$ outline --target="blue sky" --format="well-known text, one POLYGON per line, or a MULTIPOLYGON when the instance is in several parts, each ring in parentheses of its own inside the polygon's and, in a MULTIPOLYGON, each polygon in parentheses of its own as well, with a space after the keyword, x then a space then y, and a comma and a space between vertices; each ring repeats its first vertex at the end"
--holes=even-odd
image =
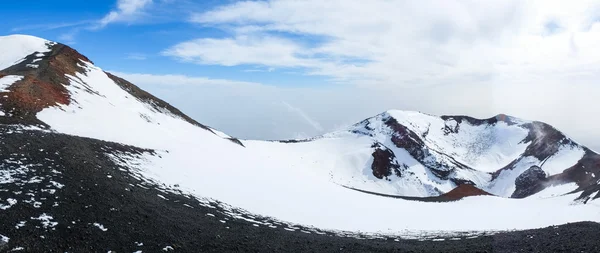
POLYGON ((594 105, 600 95, 600 49, 600 0, 582 0, 566 4, 563 0, 420 1, 358 0, 262 0, 258 1, 208 0, 123 0, 89 1, 61 0, 47 1, 31 0, 25 4, 20 1, 4 1, 0 10, 0 34, 30 34, 70 45, 92 60, 97 66, 117 74, 171 103, 199 121, 238 137, 262 139, 279 139, 313 136, 340 128, 389 109, 415 110, 437 115, 457 114, 485 118, 501 113, 550 123, 583 143, 600 150, 600 134, 596 127, 600 122, 600 107, 594 105))
POLYGON ((47 1, 29 1, 26 5, 17 1, 3 2, 0 14, 4 21, 0 25, 0 30, 5 34, 23 33, 33 35, 70 45, 105 69, 126 72, 164 74, 177 74, 199 76, 222 79, 241 80, 272 85, 304 86, 327 83, 325 76, 303 75, 295 68, 278 69, 257 65, 222 66, 208 63, 200 68, 196 65, 183 62, 172 57, 163 55, 163 51, 179 42, 202 37, 219 38, 229 36, 229 32, 221 29, 188 22, 193 13, 211 9, 229 2, 212 0, 194 1, 179 1, 175 4, 171 1, 155 1, 140 9, 141 17, 110 23, 101 28, 97 27, 100 20, 112 11, 118 10, 118 3, 114 1, 81 1, 69 0, 47 1), (162 8, 171 10, 158 10, 162 8))

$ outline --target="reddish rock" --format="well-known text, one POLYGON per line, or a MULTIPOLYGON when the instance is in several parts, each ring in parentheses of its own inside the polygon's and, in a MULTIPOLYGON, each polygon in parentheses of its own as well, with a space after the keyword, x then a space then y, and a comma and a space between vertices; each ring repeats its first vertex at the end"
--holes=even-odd
POLYGON ((474 196, 483 196, 487 195, 491 196, 492 194, 480 189, 473 185, 467 184, 462 184, 450 191, 438 197, 446 201, 460 200, 461 199, 465 197, 474 196))

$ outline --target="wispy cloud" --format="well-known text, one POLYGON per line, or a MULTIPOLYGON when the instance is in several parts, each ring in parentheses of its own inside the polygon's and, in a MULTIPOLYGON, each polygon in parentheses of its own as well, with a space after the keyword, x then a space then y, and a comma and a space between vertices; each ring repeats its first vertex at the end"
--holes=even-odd
POLYGON ((275 68, 271 67, 267 68, 260 68, 246 69, 242 71, 244 72, 271 72, 275 71, 275 68))
POLYGON ((101 19, 94 28, 102 28, 111 23, 120 22, 130 22, 144 15, 143 10, 154 2, 151 0, 117 0, 117 4, 116 9, 112 10, 101 19))
POLYGON ((306 113, 301 109, 297 107, 295 107, 284 101, 280 102, 289 110, 297 114, 303 119, 312 127, 316 130, 320 132, 324 132, 324 129, 319 122, 318 122, 312 118, 306 113))
POLYGON ((49 30, 53 30, 57 29, 75 27, 88 25, 94 22, 91 20, 82 20, 80 21, 71 22, 57 23, 52 23, 34 24, 21 26, 12 28, 11 31, 14 32, 18 32, 36 30, 43 30, 41 31, 49 30))
POLYGON ((134 60, 145 60, 147 59, 147 55, 139 53, 132 53, 128 54, 125 58, 125 59, 134 60))
POLYGON ((245 72, 250 72, 248 73, 255 72, 266 72, 265 70, 261 69, 246 69, 242 71, 245 72))
POLYGON ((74 29, 70 31, 65 33, 60 34, 58 37, 59 42, 70 45, 72 45, 76 44, 75 38, 79 30, 78 29, 74 29))
POLYGON ((203 85, 216 85, 241 86, 256 86, 262 84, 251 82, 239 81, 224 79, 216 79, 205 77, 192 77, 184 75, 169 74, 167 75, 159 75, 143 73, 128 73, 116 71, 108 71, 113 74, 126 79, 130 80, 146 85, 155 85, 162 86, 166 85, 171 86, 181 86, 190 85, 194 86, 203 85))

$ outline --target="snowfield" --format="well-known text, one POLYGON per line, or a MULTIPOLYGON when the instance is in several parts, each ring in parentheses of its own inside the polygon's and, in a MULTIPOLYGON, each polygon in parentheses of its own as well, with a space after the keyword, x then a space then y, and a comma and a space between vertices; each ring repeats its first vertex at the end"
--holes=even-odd
POLYGON ((12 35, 10 36, 0 36, 0 45, 2 45, 3 50, 0 59, 0 70, 9 67, 22 61, 25 57, 29 55, 37 52, 41 57, 45 53, 50 51, 48 45, 52 45, 56 43, 39 38, 33 36, 23 35, 12 35))
MULTIPOLYGON (((281 166, 248 166, 249 162, 244 166, 233 160, 231 164, 202 166, 199 160, 196 165, 181 162, 180 152, 175 151, 168 153, 161 153, 162 158, 150 155, 140 168, 145 168, 145 175, 170 185, 179 184, 196 195, 213 198, 257 214, 269 216, 285 221, 324 229, 354 231, 370 233, 401 233, 405 230, 448 231, 500 230, 536 228, 578 221, 600 221, 600 204, 572 205, 573 196, 549 198, 512 199, 488 196, 469 197, 456 202, 432 203, 388 198, 370 195, 340 187, 327 179, 327 175, 314 166, 307 166, 286 163, 288 156, 272 157, 264 157, 257 152, 257 159, 271 159, 281 166), (193 172, 196 166, 204 168, 200 171, 193 172), (177 173, 172 168, 178 168, 177 173)), ((257 142, 248 146, 257 148, 270 146, 257 142)), ((541 191, 542 196, 549 195, 541 191)), ((283 145, 277 148, 285 149, 283 145)))
POLYGON ((497 179, 490 183, 485 189, 489 192, 495 195, 502 196, 509 196, 516 190, 515 181, 518 176, 532 166, 542 164, 537 158, 528 156, 529 157, 524 157, 518 160, 513 170, 506 170, 501 172, 497 179))
MULTIPOLYGON (((45 108, 36 115, 56 132, 126 144, 158 151, 155 155, 146 154, 140 158, 122 157, 128 166, 137 167, 146 178, 179 188, 200 198, 214 199, 259 215, 269 216, 283 221, 326 229, 373 233, 400 234, 410 231, 462 231, 528 229, 579 221, 600 221, 600 203, 575 204, 573 195, 562 195, 573 190, 574 184, 552 187, 525 199, 504 198, 515 191, 515 178, 534 165, 538 165, 550 175, 560 173, 562 169, 574 165, 583 155, 583 150, 577 147, 561 147, 560 152, 545 161, 529 156, 521 156, 529 143, 523 142, 529 132, 522 126, 530 122, 510 117, 511 125, 503 121, 492 125, 473 125, 414 112, 389 111, 341 131, 325 135, 310 141, 293 143, 242 140, 244 147, 229 140, 230 136, 216 130, 212 132, 194 125, 167 111, 158 109, 137 99, 119 86, 102 70, 88 62, 81 61, 80 66, 86 71, 69 77, 67 88, 71 96, 71 104, 45 108), (389 127, 383 124, 382 120, 390 117, 420 136, 432 154, 428 159, 445 164, 460 163, 470 168, 454 168, 452 177, 471 180, 482 189, 499 196, 475 196, 452 202, 423 202, 383 197, 352 190, 347 187, 386 194, 421 197, 436 196, 450 191, 457 186, 452 180, 440 178, 403 148, 394 145, 389 127), (403 168, 402 176, 391 175, 389 179, 376 179, 372 170, 374 143, 378 143, 393 152, 395 161, 403 168), (491 174, 517 160, 513 169, 502 171, 495 180, 491 174), (452 135, 446 132, 461 129, 452 135), (442 154, 452 155, 455 161, 442 154)), ((18 36, 0 37, 0 43, 18 49, 0 59, 0 69, 13 64, 29 54, 48 52, 47 41, 18 36)), ((102 230, 106 229, 101 224, 93 224, 102 230)))
POLYGON ((583 156, 585 152, 581 147, 577 146, 564 145, 560 147, 560 148, 558 153, 551 157, 542 164, 541 168, 545 171, 550 175, 555 175, 560 173, 567 168, 574 166, 583 156))
MULTIPOLYGON (((440 118, 416 112, 393 110, 387 112, 401 124, 406 126, 419 135, 425 135, 425 140, 427 144, 436 150, 451 155, 462 163, 484 172, 493 172, 505 166, 517 158, 521 155, 527 146, 525 143, 520 143, 527 135, 527 130, 522 128, 509 126, 506 122, 501 122, 491 127, 487 125, 475 126, 464 123, 460 124, 454 120, 445 121, 440 118), (445 134, 444 130, 447 126, 452 129, 457 127, 461 130, 454 134, 445 134)), ((528 123, 525 121, 519 121, 519 123, 528 123)))
POLYGON ((6 75, 8 76, 1 77, 0 80, 0 92, 7 92, 7 87, 8 87, 14 83, 23 79, 23 76, 11 75, 6 75))

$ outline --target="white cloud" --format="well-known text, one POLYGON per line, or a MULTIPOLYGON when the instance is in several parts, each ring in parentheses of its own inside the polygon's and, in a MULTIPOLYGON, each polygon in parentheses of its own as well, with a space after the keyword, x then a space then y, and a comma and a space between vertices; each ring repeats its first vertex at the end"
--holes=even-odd
POLYGON ((126 79, 136 83, 142 84, 146 86, 181 86, 190 85, 194 86, 201 85, 211 85, 234 86, 261 86, 261 84, 257 83, 240 81, 236 81, 223 79, 215 79, 204 77, 191 77, 183 75, 170 74, 166 75, 160 75, 140 73, 127 73, 116 71, 108 71, 115 75, 126 79))
POLYGON ((244 72, 272 72, 276 70, 275 68, 271 67, 267 68, 256 68, 241 70, 244 72))
POLYGON ((58 37, 59 42, 63 43, 64 44, 72 45, 76 44, 75 38, 79 30, 77 29, 72 29, 71 31, 60 34, 58 37))
POLYGON ((117 8, 111 11, 100 20, 99 20, 96 28, 102 28, 111 23, 118 22, 126 22, 131 21, 139 17, 142 13, 143 9, 152 4, 152 0, 117 0, 117 8))
POLYGON ((63 28, 76 27, 90 24, 93 21, 89 20, 80 20, 82 21, 71 22, 53 23, 33 24, 15 27, 11 29, 11 32, 17 32, 35 30, 39 30, 43 31, 59 29, 63 28))
POLYGON ((194 62, 202 64, 211 64, 229 66, 248 64, 255 64, 268 66, 285 67, 294 67, 298 66, 309 67, 317 63, 314 60, 302 59, 301 53, 302 47, 287 39, 270 36, 248 36, 242 35, 237 37, 229 39, 199 39, 181 43, 174 46, 163 52, 164 55, 170 56, 174 56, 182 60, 194 62))
POLYGON ((312 127, 317 131, 319 132, 323 132, 324 128, 320 125, 320 123, 313 119, 301 109, 297 107, 295 107, 284 101, 281 102, 288 110, 297 114, 302 118, 312 127))
POLYGON ((195 14, 190 18, 191 22, 222 28, 234 34, 229 38, 202 38, 181 43, 167 50, 167 54, 184 60, 202 64, 239 65, 263 65, 269 67, 305 67, 305 73, 330 76, 340 81, 366 85, 417 85, 455 82, 480 82, 503 79, 534 80, 539 75, 547 75, 548 79, 563 78, 571 71, 578 71, 600 64, 600 51, 595 49, 600 42, 599 1, 579 1, 567 4, 560 0, 546 1, 399 1, 374 0, 370 1, 271 0, 237 2, 208 11, 195 14), (319 42, 304 43, 288 38, 287 33, 306 39, 317 38, 319 42))
POLYGON ((144 54, 138 53, 130 53, 124 58, 131 60, 146 60, 147 58, 148 57, 144 54))

